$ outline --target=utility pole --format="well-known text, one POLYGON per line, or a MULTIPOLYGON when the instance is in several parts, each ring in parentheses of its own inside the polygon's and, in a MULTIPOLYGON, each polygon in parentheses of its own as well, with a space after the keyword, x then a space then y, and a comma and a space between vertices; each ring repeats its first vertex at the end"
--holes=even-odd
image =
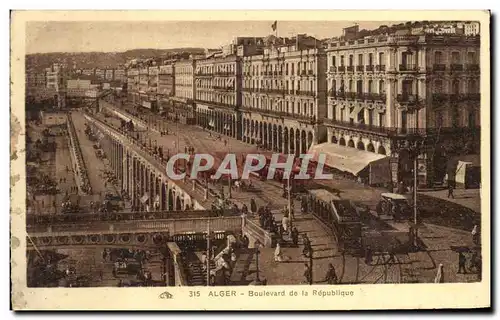
POLYGON ((418 237, 417 228, 418 230, 417 223, 418 223, 417 218, 418 213, 417 204, 417 188, 418 184, 417 180, 418 176, 417 174, 418 158, 418 151, 416 151, 414 157, 414 170, 413 168, 414 174, 414 183, 413 187, 414 209, 414 247, 418 249, 418 237))
MULTIPOLYGON (((228 176, 228 199, 231 199, 232 193, 232 189, 231 191, 232 185, 232 176, 230 173, 228 176)), ((229 153, 231 152, 229 147, 229 153)))
POLYGON ((206 266, 207 274, 207 279, 206 277, 207 286, 210 286, 210 263, 211 259, 210 236, 210 218, 207 218, 207 261, 206 259, 207 267, 206 266))
POLYGON ((293 221, 292 217, 293 215, 292 208, 291 189, 291 176, 292 172, 290 172, 287 180, 287 184, 288 202, 288 210, 290 225, 290 230, 293 226, 293 221))

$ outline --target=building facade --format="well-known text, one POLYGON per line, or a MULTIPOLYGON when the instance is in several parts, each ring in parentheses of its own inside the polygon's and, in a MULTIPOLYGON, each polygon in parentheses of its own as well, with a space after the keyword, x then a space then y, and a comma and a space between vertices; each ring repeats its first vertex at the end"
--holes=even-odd
POLYGON ((263 54, 243 57, 242 103, 243 141, 254 144, 258 144, 267 149, 279 152, 295 154, 306 153, 313 143, 326 139, 324 129, 318 124, 326 115, 326 54, 316 39, 299 34, 296 38, 286 39, 271 37, 265 39, 263 54))
POLYGON ((195 99, 197 115, 197 123, 204 127, 234 138, 241 139, 241 116, 238 109, 241 105, 241 81, 240 58, 233 54, 232 55, 215 57, 201 60, 197 60, 195 76, 196 95, 195 99))
MULTIPOLYGON (((456 133, 464 134, 464 138, 477 129, 479 114, 478 86, 479 82, 479 40, 457 35, 408 35, 404 36, 382 36, 346 41, 331 42, 327 48, 328 90, 327 117, 324 122, 329 142, 359 150, 391 156, 392 183, 412 180, 413 160, 411 154, 418 153, 418 180, 421 185, 428 185, 443 178, 446 170, 440 167, 441 152, 435 150, 452 149, 449 145, 458 141, 456 133)), ((450 156, 457 153, 449 150, 445 153, 450 156)))

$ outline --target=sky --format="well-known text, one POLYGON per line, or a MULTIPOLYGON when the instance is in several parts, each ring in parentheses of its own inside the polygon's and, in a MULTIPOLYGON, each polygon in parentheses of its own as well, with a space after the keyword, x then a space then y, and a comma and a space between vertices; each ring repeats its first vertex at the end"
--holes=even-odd
MULTIPOLYGON (((271 26, 274 21, 172 21, 162 22, 148 21, 140 22, 136 21, 110 22, 101 21, 95 22, 75 22, 56 21, 52 22, 28 22, 26 26, 26 53, 69 52, 88 52, 92 51, 109 52, 115 51, 119 52, 131 49, 146 48, 163 49, 185 47, 218 48, 225 44, 229 44, 236 36, 249 36, 262 37, 273 33, 271 26)), ((304 33, 322 39, 341 35, 343 28, 353 25, 355 21, 278 21, 278 36, 285 36, 290 37, 299 33, 304 33)), ((361 29, 374 29, 383 24, 389 25, 400 23, 396 21, 385 21, 369 22, 357 21, 361 29)))

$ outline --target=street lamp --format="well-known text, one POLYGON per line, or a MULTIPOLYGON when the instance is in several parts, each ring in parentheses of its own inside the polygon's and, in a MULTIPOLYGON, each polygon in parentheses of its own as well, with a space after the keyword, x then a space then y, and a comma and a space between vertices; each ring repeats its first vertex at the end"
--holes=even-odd
POLYGON ((263 282, 260 278, 259 272, 260 274, 259 265, 259 259, 261 243, 259 240, 256 240, 254 245, 255 249, 256 261, 256 277, 254 281, 252 281, 251 285, 265 285, 265 279, 263 282))
POLYGON ((413 161, 413 212, 414 218, 413 216, 412 230, 413 230, 412 234, 414 250, 418 250, 419 246, 418 241, 418 227, 419 223, 418 218, 417 195, 418 181, 418 158, 421 151, 425 144, 425 140, 416 140, 408 147, 408 151, 413 161))

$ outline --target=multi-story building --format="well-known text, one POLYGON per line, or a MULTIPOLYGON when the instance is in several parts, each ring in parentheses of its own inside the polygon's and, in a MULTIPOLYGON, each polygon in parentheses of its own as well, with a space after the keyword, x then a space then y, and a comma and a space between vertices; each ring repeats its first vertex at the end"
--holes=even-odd
POLYGON ((129 68, 127 71, 127 98, 131 103, 136 104, 134 103, 139 103, 139 69, 135 67, 133 68, 129 68))
POLYGON ((66 83, 68 78, 68 74, 66 69, 60 64, 53 63, 53 65, 45 70, 46 80, 46 88, 53 90, 57 93, 57 106, 60 108, 66 107, 65 106, 66 97, 65 99, 66 83))
POLYGON ((467 36, 474 36, 479 35, 480 31, 480 26, 479 22, 470 22, 464 24, 464 34, 467 36))
POLYGON ((35 88, 46 87, 46 76, 45 71, 29 70, 26 73, 26 88, 35 88))
POLYGON ((479 141, 470 141, 471 133, 477 132, 479 121, 479 39, 455 35, 426 35, 385 36, 367 37, 355 40, 331 42, 327 48, 328 74, 327 78, 328 90, 327 118, 324 122, 327 128, 328 140, 332 143, 348 148, 354 148, 367 153, 375 153, 391 156, 391 174, 393 183, 412 181, 413 155, 418 153, 418 180, 420 184, 431 184, 435 181, 443 179, 446 172, 446 162, 443 157, 461 154, 465 145, 473 152, 479 145, 479 141))
POLYGON ((292 39, 271 37, 264 39, 264 50, 263 54, 244 56, 243 61, 242 93, 243 141, 262 145, 265 148, 285 153, 306 153, 313 143, 326 139, 324 129, 317 124, 326 116, 326 71, 326 55, 320 42, 313 38, 305 35, 299 35, 292 39))
POLYGON ((226 56, 222 55, 201 60, 197 60, 195 76, 196 95, 195 100, 196 102, 197 120, 199 124, 220 133, 236 138, 241 139, 241 117, 239 113, 239 108, 241 105, 241 75, 239 58, 234 53, 226 56))
POLYGON ((159 101, 158 102, 159 109, 162 111, 167 110, 170 104, 169 102, 171 97, 173 97, 174 93, 174 61, 166 61, 163 65, 159 66, 158 75, 158 81, 157 92, 159 101))
POLYGON ((114 69, 106 69, 105 72, 105 80, 110 81, 114 79, 114 69))
POLYGON ((118 81, 125 82, 126 78, 126 74, 125 69, 119 68, 118 68, 114 70, 113 80, 118 81))
POLYGON ((96 68, 95 71, 95 75, 96 79, 100 80, 104 80, 105 78, 105 71, 104 69, 96 68))
POLYGON ((156 95, 157 92, 158 80, 159 69, 158 66, 153 66, 148 68, 148 90, 146 91, 152 95, 156 95))
POLYGON ((85 68, 87 69, 82 69, 82 74, 84 75, 91 76, 95 76, 95 69, 93 68, 85 68))
POLYGON ((194 82, 194 69, 196 64, 196 60, 180 60, 175 62, 174 69, 174 96, 171 100, 174 106, 176 116, 182 115, 181 119, 186 119, 185 122, 194 117, 194 101, 196 89, 194 82))

